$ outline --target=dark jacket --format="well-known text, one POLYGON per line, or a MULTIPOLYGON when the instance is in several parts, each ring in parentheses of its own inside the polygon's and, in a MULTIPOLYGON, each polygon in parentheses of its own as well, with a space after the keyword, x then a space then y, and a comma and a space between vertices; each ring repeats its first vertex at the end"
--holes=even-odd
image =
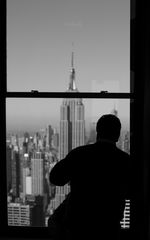
POLYGON ((123 212, 125 204, 125 199, 129 199, 129 166, 130 164, 129 155, 116 147, 116 145, 108 142, 99 141, 94 144, 79 147, 73 150, 62 160, 55 165, 50 174, 50 182, 56 185, 61 186, 69 182, 71 186, 71 192, 68 215, 68 221, 71 231, 77 235, 80 231, 80 236, 84 237, 86 233, 90 237, 97 236, 97 234, 109 234, 111 231, 111 234, 119 229, 119 223, 123 216, 123 212))

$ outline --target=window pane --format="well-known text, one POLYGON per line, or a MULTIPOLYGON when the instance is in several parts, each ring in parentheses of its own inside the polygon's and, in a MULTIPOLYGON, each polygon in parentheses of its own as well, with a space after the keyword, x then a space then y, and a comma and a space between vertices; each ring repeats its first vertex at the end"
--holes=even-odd
MULTIPOLYGON (((55 163, 64 157, 72 149, 81 145, 94 143, 96 139, 96 134, 95 129, 96 123, 100 116, 106 113, 112 113, 116 115, 120 118, 122 125, 122 129, 121 136, 117 144, 120 149, 130 153, 130 116, 129 112, 130 104, 130 100, 116 99, 43 99, 12 99, 8 98, 6 102, 7 134, 7 180, 8 202, 8 224, 19 226, 47 226, 47 222, 48 218, 60 204, 64 200, 70 189, 68 185, 60 188, 50 184, 48 176, 55 163), (70 111, 71 127, 69 131, 67 126, 69 126, 68 113, 70 111), (66 138, 66 130, 68 133, 68 141, 66 138), (38 220, 34 216, 38 214, 38 220), (76 130, 72 130, 74 126, 76 130), (69 135, 73 136, 69 139, 69 135)), ((129 203, 127 200, 126 213, 126 217, 122 222, 122 227, 128 227, 129 203)))
POLYGON ((128 0, 76 0, 57 0, 53 1, 41 0, 7 0, 7 83, 8 91, 30 91, 35 89, 39 91, 65 91, 69 88, 70 75, 75 68, 75 76, 76 86, 80 92, 87 91, 98 91, 106 90, 112 92, 130 92, 130 86, 130 1, 128 0), (74 52, 74 61, 72 67, 72 52, 74 52))

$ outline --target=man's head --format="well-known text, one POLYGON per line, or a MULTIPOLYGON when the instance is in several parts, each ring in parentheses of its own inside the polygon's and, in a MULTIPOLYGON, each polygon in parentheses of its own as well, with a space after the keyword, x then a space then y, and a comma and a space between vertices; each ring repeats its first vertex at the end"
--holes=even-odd
POLYGON ((119 118, 112 114, 105 114, 107 115, 103 115, 98 121, 96 126, 97 136, 97 140, 103 139, 114 142, 117 142, 119 138, 120 134, 121 127, 121 123, 119 119, 119 118))

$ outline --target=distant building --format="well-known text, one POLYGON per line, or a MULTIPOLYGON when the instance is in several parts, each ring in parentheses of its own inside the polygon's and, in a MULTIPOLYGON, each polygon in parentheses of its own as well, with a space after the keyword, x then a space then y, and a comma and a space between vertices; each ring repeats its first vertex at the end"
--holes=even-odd
POLYGON ((35 195, 43 195, 44 191, 44 159, 42 157, 42 153, 40 152, 35 152, 34 151, 33 156, 31 159, 31 176, 32 182, 31 180, 32 184, 32 194, 35 195))
MULTIPOLYGON (((61 106, 60 111, 60 159, 64 158, 72 149, 85 144, 85 127, 84 110, 84 106, 82 102, 82 99, 68 98, 70 99, 64 99, 61 106)), ((78 92, 75 82, 75 70, 73 64, 73 52, 72 55, 72 64, 71 69, 70 80, 68 90, 68 92, 78 92)))
POLYGON ((24 132, 24 136, 23 147, 23 153, 28 153, 29 151, 28 147, 29 149, 29 145, 30 137, 28 132, 26 132, 25 134, 24 132))
POLYGON ((59 147, 59 135, 57 131, 55 130, 57 129, 54 129, 54 133, 52 137, 52 147, 56 149, 57 151, 59 147))
POLYGON ((51 125, 47 125, 49 126, 46 128, 46 145, 47 149, 51 149, 52 145, 52 139, 54 132, 53 127, 52 129, 51 125))
MULTIPOLYGON (((60 160, 64 158, 71 150, 77 147, 85 144, 85 127, 84 110, 84 106, 82 102, 82 99, 68 98, 70 99, 64 99, 60 108, 60 151, 59 149, 60 156, 60 160)), ((51 209, 55 209, 63 202, 70 190, 70 187, 67 183, 65 186, 61 187, 56 187, 56 191, 55 198, 51 200, 51 209)), ((69 86, 67 91, 70 92, 78 92, 78 89, 76 88, 75 79, 74 58, 74 54, 72 51, 71 68, 70 79, 69 86)))
POLYGON ((27 168, 23 168, 23 192, 24 196, 28 194, 32 194, 32 178, 29 174, 29 169, 27 168))
POLYGON ((129 154, 130 154, 130 136, 129 132, 126 132, 125 137, 124 135, 123 146, 123 150, 129 154))
POLYGON ((36 227, 40 227, 45 226, 45 196, 39 196, 41 195, 36 196, 32 195, 26 195, 26 204, 30 206, 31 212, 30 218, 31 226, 36 227))
POLYGON ((11 167, 12 171, 12 186, 13 194, 15 197, 19 197, 20 189, 20 159, 19 150, 17 146, 15 146, 12 153, 12 163, 11 167))
POLYGON ((23 193, 24 197, 26 193, 26 177, 29 176, 30 172, 30 165, 29 154, 27 153, 23 154, 21 154, 21 160, 20 162, 21 166, 20 171, 21 183, 20 192, 23 193))
POLYGON ((6 146, 6 155, 7 169, 7 193, 11 190, 12 186, 12 150, 11 146, 6 146))
POLYGON ((40 227, 45 226, 45 221, 43 207, 43 203, 41 202, 41 198, 40 200, 36 199, 38 200, 34 200, 34 202, 26 204, 18 203, 8 203, 8 225, 11 226, 29 226, 40 227))
POLYGON ((8 225, 11 226, 30 226, 31 224, 31 209, 30 205, 23 205, 19 203, 8 203, 8 225))

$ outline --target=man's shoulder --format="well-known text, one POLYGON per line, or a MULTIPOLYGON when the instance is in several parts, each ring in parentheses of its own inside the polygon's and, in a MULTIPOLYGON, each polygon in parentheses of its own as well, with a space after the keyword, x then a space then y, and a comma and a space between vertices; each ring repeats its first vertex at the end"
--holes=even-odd
POLYGON ((93 142, 92 144, 90 144, 79 146, 73 149, 72 149, 70 153, 73 154, 77 154, 83 152, 89 151, 93 149, 95 145, 93 142))
POLYGON ((118 153, 124 157, 128 159, 130 158, 130 155, 128 153, 117 147, 116 148, 118 153))
POLYGON ((118 165, 119 163, 123 166, 126 166, 126 168, 129 168, 131 164, 131 162, 130 155, 126 152, 118 148, 117 149, 117 154, 116 158, 118 159, 118 165))

